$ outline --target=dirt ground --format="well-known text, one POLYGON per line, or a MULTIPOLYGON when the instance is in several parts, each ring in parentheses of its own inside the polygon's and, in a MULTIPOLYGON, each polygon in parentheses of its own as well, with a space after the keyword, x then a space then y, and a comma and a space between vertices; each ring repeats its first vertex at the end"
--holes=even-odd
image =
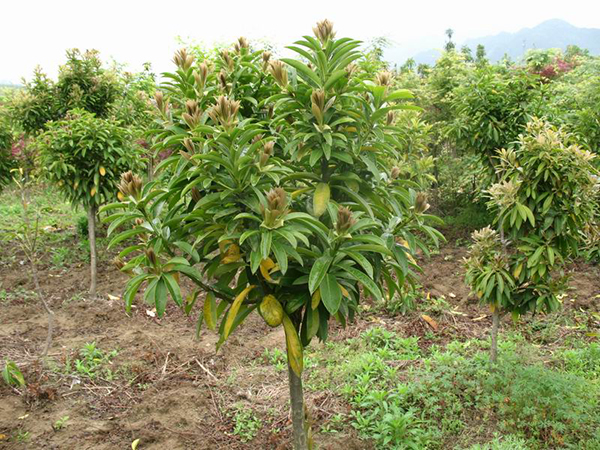
MULTIPOLYGON (((139 450, 204 449, 286 449, 290 438, 286 372, 277 373, 263 357, 265 349, 283 348, 284 338, 281 329, 269 329, 256 314, 215 354, 216 335, 207 330, 202 331, 199 341, 194 339, 195 317, 187 317, 173 305, 162 320, 152 317, 146 304, 138 303, 131 316, 126 315, 120 296, 127 277, 105 262, 99 266, 99 297, 95 301, 84 298, 89 279, 87 266, 83 263, 66 268, 40 267, 43 289, 55 313, 55 338, 49 354, 57 369, 42 367, 37 358, 45 340, 47 318, 36 298, 13 298, 0 304, 0 359, 7 358, 16 362, 28 382, 26 389, 17 390, 0 383, 0 449, 128 449, 134 440, 140 439, 139 450), (118 350, 110 365, 116 376, 91 379, 63 370, 67 361, 77 358, 77 351, 91 341, 104 351, 118 350), (252 441, 245 443, 235 434, 231 410, 233 404, 251 405, 255 411, 264 414, 263 427, 252 441), (53 428, 57 420, 69 416, 65 426, 58 430, 53 428), (23 442, 15 442, 15 436, 21 436, 23 442)), ((432 332, 447 339, 485 337, 491 320, 485 309, 480 308, 463 283, 462 260, 465 248, 449 244, 429 260, 423 260, 422 290, 434 299, 443 296, 452 308, 434 317, 435 327, 425 321, 420 313, 392 316, 367 311, 352 328, 332 332, 332 339, 341 340, 359 333, 376 322, 402 334, 421 336, 420 345, 427 345, 432 332)), ((597 267, 582 264, 576 267, 573 294, 565 298, 565 307, 598 310, 600 283, 597 267)), ((335 392, 307 392, 307 400, 316 429, 334 413, 348 408, 335 392)), ((18 254, 16 258, 0 265, 0 279, 5 292, 31 291, 34 286, 18 254)), ((316 434, 320 449, 368 449, 372 446, 351 433, 316 434)))

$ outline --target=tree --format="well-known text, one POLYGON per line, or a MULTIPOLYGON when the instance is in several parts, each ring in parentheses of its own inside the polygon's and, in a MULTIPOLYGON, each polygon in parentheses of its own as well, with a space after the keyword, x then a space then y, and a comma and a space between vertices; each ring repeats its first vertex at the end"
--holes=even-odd
POLYGON ((351 63, 361 58, 359 42, 348 38, 336 39, 331 22, 325 20, 314 28, 315 37, 307 36, 288 47, 304 59, 265 60, 265 52, 252 52, 248 45, 239 45, 223 59, 224 69, 215 77, 204 60, 198 64, 190 54, 181 50, 176 57, 177 71, 165 76, 170 80, 156 96, 161 117, 155 140, 156 149, 171 148, 174 153, 157 167, 160 176, 145 185, 135 173, 124 174, 120 186, 124 201, 105 206, 102 210, 111 211, 111 246, 134 236, 138 240, 120 253, 119 267, 132 275, 123 295, 128 311, 142 285, 144 299, 155 304, 159 317, 164 314, 168 297, 190 315, 198 298, 204 300, 197 324, 219 332, 218 349, 251 312, 258 312, 271 327, 283 326, 285 332, 295 450, 306 450, 312 440, 310 428, 305 422, 302 386, 303 350, 315 337, 326 341, 331 318, 345 325, 355 317, 361 295, 392 296, 414 281, 417 268, 414 255, 442 237, 429 223, 436 219, 427 214, 427 198, 413 189, 415 183, 401 179, 389 163, 400 158, 399 136, 394 127, 393 111, 416 108, 407 102, 413 97, 407 90, 391 91, 392 74, 380 71, 373 81, 351 63), (182 292, 180 277, 188 277, 197 287, 190 292, 182 292), (235 80, 247 76, 242 98, 235 80))
POLYGON ((524 130, 530 118, 537 113, 542 97, 542 92, 539 79, 525 71, 519 69, 511 70, 505 73, 492 66, 484 66, 473 69, 453 90, 450 105, 450 114, 453 118, 448 121, 447 132, 458 148, 478 155, 488 170, 488 176, 482 189, 486 189, 494 180, 494 158, 498 149, 510 147, 524 130))
POLYGON ((488 227, 473 234, 474 241, 466 261, 466 282, 483 303, 489 305, 493 313, 491 360, 496 361, 498 328, 501 315, 508 312, 516 318, 528 312, 553 311, 559 307, 558 295, 564 291, 568 278, 564 271, 565 264, 581 253, 586 236, 582 233, 594 219, 594 202, 588 200, 595 194, 597 172, 591 164, 594 155, 573 143, 572 136, 539 120, 532 120, 520 137, 515 149, 498 151, 496 168, 501 178, 489 189, 490 206, 495 212, 500 234, 488 227))
POLYGON ((141 82, 128 84, 125 77, 118 72, 104 69, 97 51, 82 52, 76 49, 67 51, 67 62, 60 67, 57 81, 50 80, 40 69, 36 69, 33 80, 27 83, 24 90, 9 104, 10 118, 20 126, 33 141, 41 155, 35 155, 40 170, 48 180, 55 183, 72 204, 87 208, 91 268, 90 295, 96 296, 96 262, 95 225, 98 206, 103 202, 112 200, 117 192, 116 185, 123 171, 140 167, 140 155, 130 142, 130 132, 138 127, 137 123, 113 120, 115 116, 123 119, 146 118, 144 124, 148 124, 147 114, 135 114, 149 104, 142 99, 136 104, 133 89, 124 89, 129 86, 148 85, 141 82))
POLYGON ((95 224, 98 207, 108 201, 116 199, 117 186, 122 173, 132 168, 140 167, 139 159, 127 129, 123 128, 115 121, 97 118, 94 114, 84 110, 77 109, 68 113, 64 119, 47 123, 45 132, 37 137, 35 144, 39 153, 40 163, 44 170, 44 175, 51 183, 55 184, 65 197, 75 206, 82 206, 87 210, 91 268, 90 295, 95 298, 96 292, 97 272, 96 265, 95 224))
POLYGON ((482 66, 487 64, 488 63, 488 59, 486 57, 486 53, 485 46, 482 44, 478 44, 476 48, 476 54, 475 61, 478 66, 482 66))
POLYGON ((446 41, 445 48, 446 52, 450 52, 455 50, 456 46, 456 45, 452 40, 452 38, 454 34, 454 30, 450 28, 448 28, 445 32, 445 33, 447 37, 447 43, 446 41))

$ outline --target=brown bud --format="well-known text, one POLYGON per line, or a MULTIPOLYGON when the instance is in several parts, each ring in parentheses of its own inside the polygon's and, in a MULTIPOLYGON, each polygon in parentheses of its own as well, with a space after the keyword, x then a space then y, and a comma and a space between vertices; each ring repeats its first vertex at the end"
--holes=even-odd
POLYGON ((391 177, 392 179, 396 179, 398 178, 400 174, 400 169, 396 166, 391 169, 391 177))
POLYGON ((270 142, 266 142, 263 147, 263 152, 268 155, 272 155, 273 154, 275 142, 273 141, 268 141, 270 142))
POLYGON ((267 163, 269 159, 270 155, 264 152, 263 151, 260 155, 259 162, 260 167, 264 167, 267 163))
POLYGON ((221 53, 221 57, 222 59, 229 71, 232 71, 234 67, 234 61, 231 57, 228 50, 223 50, 221 53))
POLYGON ((125 265, 125 262, 119 257, 118 256, 113 259, 113 263, 118 270, 122 270, 125 265))
POLYGON ((172 61, 180 68, 184 70, 188 70, 192 66, 195 58, 187 53, 187 49, 184 48, 177 51, 172 61))
POLYGON ((196 151, 196 149, 192 139, 188 138, 183 139, 183 143, 184 147, 188 150, 189 153, 194 154, 196 151))
POLYGON ((270 73, 272 74, 276 81, 281 87, 286 88, 288 84, 288 74, 287 69, 285 65, 282 61, 276 60, 270 62, 269 67, 270 73))
POLYGON ((416 196, 415 203, 415 211, 419 214, 423 213, 428 210, 430 206, 427 202, 427 197, 426 193, 422 192, 418 192, 416 196))
POLYGON ((349 63, 351 64, 347 65, 345 69, 349 77, 353 75, 354 73, 358 68, 358 66, 354 63, 349 63))
POLYGON ((189 99, 188 99, 185 104, 186 110, 190 115, 195 115, 198 111, 198 105, 197 101, 189 99))
POLYGON ((287 195, 284 189, 279 187, 273 189, 268 192, 266 197, 267 201, 267 207, 271 210, 283 210, 287 205, 287 195))
POLYGON ((389 126, 393 124, 395 119, 395 115, 393 111, 388 111, 386 118, 386 122, 387 126, 389 126))
POLYGON ((197 187, 193 187, 191 190, 191 195, 193 200, 196 202, 200 201, 201 197, 199 190, 198 191, 197 187))
POLYGON ((156 91, 154 95, 154 96, 156 103, 157 108, 160 112, 164 113, 165 111, 165 107, 166 107, 164 99, 164 95, 162 91, 156 91))
POLYGON ((209 117, 217 124, 219 124, 224 127, 226 131, 231 131, 237 122, 237 116, 241 102, 227 99, 225 96, 220 96, 217 100, 217 102, 208 112, 209 117))
POLYGON ((312 91, 311 98, 311 104, 312 102, 311 109, 313 114, 319 123, 322 124, 324 119, 325 105, 325 92, 321 89, 317 89, 312 91))
POLYGON ((221 70, 218 76, 218 79, 222 89, 226 90, 227 88, 227 76, 224 70, 221 70))
POLYGON ((135 221, 134 221, 137 226, 141 226, 144 222, 145 221, 141 218, 136 218, 135 221))
POLYGON ((376 76, 376 83, 381 86, 390 86, 392 79, 392 74, 388 71, 381 71, 383 72, 379 72, 376 76))
POLYGON ((158 259, 153 249, 152 248, 148 248, 147 250, 146 248, 146 255, 149 261, 152 266, 156 266, 158 262, 158 259))
POLYGON ((343 235, 347 233, 347 232, 357 221, 353 218, 352 211, 346 207, 342 207, 338 209, 336 226, 336 230, 339 235, 343 235))
POLYGON ((261 134, 259 134, 255 136, 252 140, 252 144, 254 144, 258 142, 262 139, 263 139, 263 135, 261 134))
POLYGON ((195 81, 198 86, 199 90, 203 90, 206 84, 209 72, 209 68, 207 64, 203 61, 198 67, 199 71, 197 73, 195 70, 194 75, 195 81))
POLYGON ((237 53, 241 53, 243 49, 244 50, 249 48, 249 44, 246 38, 245 37, 241 37, 237 40, 239 41, 234 45, 234 48, 237 53))
POLYGON ((269 66, 269 62, 271 58, 272 54, 272 53, 268 51, 264 51, 262 54, 262 66, 263 70, 267 70, 269 66))
POLYGON ((318 22, 316 26, 312 28, 315 35, 324 46, 331 38, 332 40, 335 36, 335 32, 333 30, 333 23, 325 18, 325 20, 318 22))
POLYGON ((131 195, 133 197, 138 200, 141 194, 142 185, 142 181, 140 177, 134 174, 130 171, 129 171, 122 174, 119 186, 118 187, 119 191, 126 197, 131 195))

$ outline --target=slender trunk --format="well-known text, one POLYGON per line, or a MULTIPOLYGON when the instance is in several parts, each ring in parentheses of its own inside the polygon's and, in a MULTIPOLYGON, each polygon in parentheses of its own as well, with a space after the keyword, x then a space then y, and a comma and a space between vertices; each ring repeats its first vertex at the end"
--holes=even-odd
POLYGON ((499 314, 499 309, 500 308, 496 307, 493 312, 492 319, 491 342, 491 353, 490 357, 492 364, 495 364, 497 360, 497 341, 500 315, 499 314))
POLYGON ((36 265, 34 260, 30 260, 35 287, 37 296, 42 303, 44 307, 48 317, 48 329, 46 341, 44 348, 42 352, 42 357, 46 357, 52 342, 54 325, 54 312, 50 308, 48 304, 45 299, 40 287, 38 275, 36 265))
POLYGON ((97 206, 93 205, 88 208, 88 228, 90 251, 90 273, 91 277, 89 294, 92 298, 96 298, 97 274, 97 266, 96 243, 95 222, 96 224, 96 207, 97 206))
POLYGON ((23 218, 26 229, 26 235, 23 241, 23 248, 30 263, 36 294, 43 305, 48 317, 48 330, 45 344, 41 356, 42 358, 46 357, 52 342, 54 325, 54 313, 50 308, 44 297, 39 281, 36 263, 37 241, 39 226, 39 215, 36 219, 33 237, 31 236, 32 228, 28 213, 29 197, 28 189, 25 189, 25 182, 21 190, 21 199, 23 210, 23 218))
POLYGON ((293 436, 293 450, 308 450, 307 435, 306 436, 305 426, 304 407, 302 381, 300 377, 297 376, 288 363, 289 384, 292 414, 293 436))

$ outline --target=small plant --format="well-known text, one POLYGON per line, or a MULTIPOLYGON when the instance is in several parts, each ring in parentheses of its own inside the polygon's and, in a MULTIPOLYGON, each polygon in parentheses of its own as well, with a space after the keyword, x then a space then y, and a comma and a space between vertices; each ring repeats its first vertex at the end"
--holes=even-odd
POLYGON ((67 423, 68 419, 69 421, 69 416, 63 416, 54 423, 52 427, 53 427, 54 431, 58 431, 66 427, 67 423))
POLYGON ((79 352, 79 357, 72 363, 68 359, 66 363, 66 368, 67 372, 73 372, 81 376, 93 379, 99 377, 110 379, 114 377, 113 372, 105 366, 112 364, 112 360, 119 352, 116 350, 106 353, 96 347, 96 342, 86 343, 79 352))
POLYGON ((251 409, 242 407, 236 407, 234 415, 233 413, 234 429, 233 434, 240 437, 242 442, 247 442, 252 440, 261 429, 263 425, 261 420, 254 413, 251 409))
POLYGON ((282 350, 277 348, 270 350, 266 348, 263 355, 267 362, 275 367, 276 371, 284 371, 287 367, 287 357, 286 353, 282 350))
POLYGON ((6 384, 10 386, 22 387, 25 386, 25 380, 21 372, 13 361, 7 360, 6 359, 4 368, 2 372, 2 377, 6 384))

